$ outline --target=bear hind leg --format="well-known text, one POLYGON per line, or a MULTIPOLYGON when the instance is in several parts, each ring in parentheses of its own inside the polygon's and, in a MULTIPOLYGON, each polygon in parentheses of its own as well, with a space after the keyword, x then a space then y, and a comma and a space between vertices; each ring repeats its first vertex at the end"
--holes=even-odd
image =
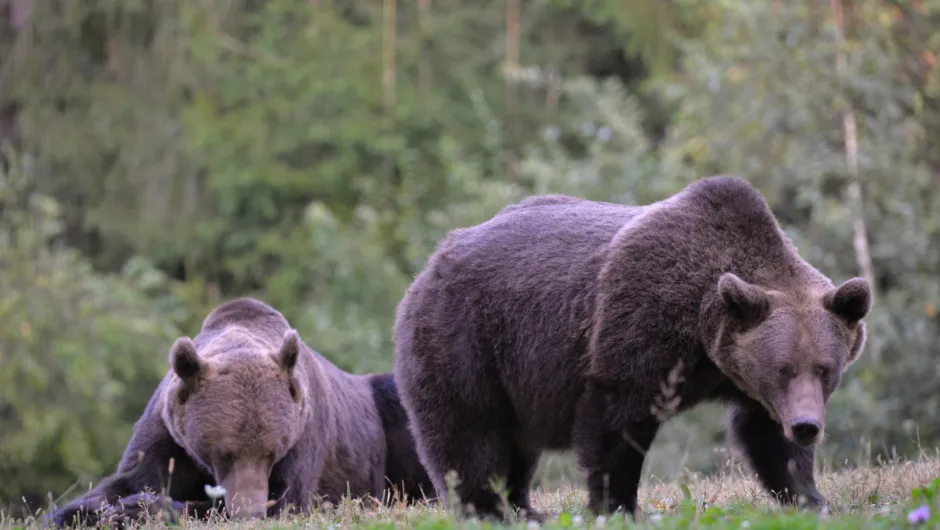
POLYGON ((764 488, 774 496, 781 504, 788 505, 797 504, 801 496, 808 506, 817 507, 826 503, 825 499, 817 489, 813 474, 814 449, 801 447, 785 437, 782 426, 775 422, 758 404, 732 405, 728 413, 728 425, 732 439, 743 452, 764 488))
POLYGON ((401 370, 396 373, 403 399, 407 404, 410 426, 421 461, 430 477, 439 500, 454 503, 445 477, 452 471, 457 474, 457 484, 453 491, 462 505, 471 505, 478 516, 500 518, 504 515, 502 509, 504 504, 490 482, 495 478, 505 483, 510 467, 512 444, 506 411, 510 409, 505 400, 493 395, 499 390, 485 388, 487 381, 483 379, 474 382, 481 394, 491 396, 490 400, 484 401, 467 394, 462 394, 446 381, 430 377, 422 378, 420 370, 401 370))
POLYGON ((425 464, 440 498, 447 498, 451 491, 445 478, 450 471, 456 472, 457 484, 453 490, 462 506, 471 508, 473 513, 484 519, 501 520, 505 515, 502 499, 493 486, 493 479, 505 481, 510 461, 510 446, 507 439, 497 431, 468 430, 458 425, 445 426, 438 424, 431 433, 424 431, 418 444, 424 456, 422 460, 425 464))

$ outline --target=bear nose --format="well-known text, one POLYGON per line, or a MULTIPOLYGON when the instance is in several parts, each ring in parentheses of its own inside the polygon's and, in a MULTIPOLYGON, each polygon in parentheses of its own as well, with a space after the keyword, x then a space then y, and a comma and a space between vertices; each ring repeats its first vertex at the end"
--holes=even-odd
POLYGON ((807 445, 813 442, 819 434, 821 427, 819 421, 811 418, 803 417, 799 417, 791 424, 791 428, 793 435, 797 442, 803 445, 807 445))

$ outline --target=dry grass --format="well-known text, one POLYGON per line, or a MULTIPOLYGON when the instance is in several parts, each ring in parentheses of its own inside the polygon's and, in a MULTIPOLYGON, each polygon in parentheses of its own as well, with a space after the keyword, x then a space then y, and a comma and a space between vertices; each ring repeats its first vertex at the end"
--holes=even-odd
MULTIPOLYGON (((837 510, 857 511, 902 503, 909 499, 912 490, 940 476, 940 457, 923 455, 919 460, 866 468, 847 469, 832 473, 823 473, 817 476, 817 486, 837 510)), ((718 473, 706 477, 690 476, 688 480, 665 483, 650 477, 640 486, 639 501, 646 514, 668 511, 677 507, 683 498, 681 483, 687 487, 697 504, 724 506, 758 506, 771 510, 780 510, 779 506, 765 493, 759 483, 742 465, 728 465, 718 473)), ((534 505, 546 512, 580 511, 587 501, 587 493, 577 485, 550 491, 540 490, 534 494, 534 505)))
MULTIPOLYGON (((805 519, 818 516, 788 513, 772 501, 743 467, 729 465, 718 473, 707 477, 690 476, 688 480, 665 484, 649 477, 642 484, 639 497, 644 514, 644 526, 653 525, 658 528, 682 528, 706 525, 700 515, 682 515, 683 486, 687 487, 698 514, 708 507, 718 506, 728 513, 736 513, 747 522, 717 520, 716 529, 750 527, 752 520, 767 528, 789 528, 793 525, 826 528, 895 528, 910 506, 911 491, 940 476, 940 458, 924 455, 917 461, 819 474, 819 488, 833 504, 834 514, 828 519, 805 519)), ((184 521, 181 526, 196 528, 284 528, 307 527, 336 529, 345 528, 479 528, 481 523, 474 521, 457 521, 439 506, 406 507, 402 506, 375 508, 362 500, 343 503, 329 511, 304 517, 237 523, 222 520, 207 522, 184 521)), ((565 528, 596 525, 584 512, 587 496, 579 484, 549 490, 541 489, 533 493, 534 505, 550 517, 544 528, 565 528)), ((40 527, 36 520, 16 521, 5 518, 0 521, 0 530, 40 527)), ((612 517, 605 526, 612 529, 633 526, 632 521, 612 517)), ((166 528, 167 524, 154 520, 141 522, 140 528, 166 528)), ((515 523, 516 528, 528 528, 524 523, 515 523)), ((933 528, 940 528, 940 522, 933 522, 933 528)))

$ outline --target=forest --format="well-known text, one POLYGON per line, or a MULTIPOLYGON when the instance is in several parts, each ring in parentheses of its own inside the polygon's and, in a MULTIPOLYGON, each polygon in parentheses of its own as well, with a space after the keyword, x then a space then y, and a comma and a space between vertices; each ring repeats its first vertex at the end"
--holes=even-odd
MULTIPOLYGON (((392 370, 395 305, 446 232, 483 221, 511 202, 536 193, 560 193, 625 204, 656 202, 704 175, 739 174, 760 189, 804 258, 837 282, 863 276, 876 287, 865 350, 829 403, 822 465, 831 470, 935 452, 940 442, 940 118, 940 0, 506 0, 488 3, 451 0, 0 0, 0 478, 0 506, 40 507, 112 472, 141 412, 168 367, 168 349, 178 336, 196 334, 204 317, 215 305, 238 296, 258 297, 283 312, 308 344, 344 370, 360 373, 392 370)), ((663 478, 715 470, 729 460, 720 407, 703 407, 672 420, 654 443, 645 471, 663 478)), ((537 479, 544 484, 578 477, 571 455, 545 457, 537 479)))

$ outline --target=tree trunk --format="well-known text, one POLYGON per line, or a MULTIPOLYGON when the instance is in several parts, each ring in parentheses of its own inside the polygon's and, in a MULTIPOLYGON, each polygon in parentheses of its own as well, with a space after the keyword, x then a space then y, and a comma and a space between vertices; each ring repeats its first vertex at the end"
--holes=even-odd
MULTIPOLYGON (((858 136, 855 115, 851 102, 847 97, 845 109, 843 113, 843 132, 847 171, 849 178, 847 189, 847 194, 853 213, 854 246, 859 269, 871 286, 873 293, 876 289, 874 270, 869 248, 860 174, 858 164, 858 136)), ((830 7, 836 26, 837 43, 836 62, 837 73, 841 79, 846 73, 847 65, 844 34, 846 26, 842 0, 830 0, 830 7)))
POLYGON ((517 82, 515 75, 519 68, 519 48, 520 44, 519 25, 520 11, 519 0, 507 0, 506 21, 506 83, 505 87, 506 93, 506 134, 507 175, 512 180, 516 179, 518 162, 515 151, 515 131, 516 87, 517 82))

